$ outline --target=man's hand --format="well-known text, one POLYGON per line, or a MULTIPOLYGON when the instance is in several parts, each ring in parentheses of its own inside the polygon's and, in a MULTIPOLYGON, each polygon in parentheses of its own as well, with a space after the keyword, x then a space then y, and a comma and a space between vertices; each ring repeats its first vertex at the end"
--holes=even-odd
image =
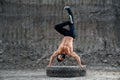
POLYGON ((86 65, 80 65, 80 68, 85 69, 86 67, 86 65))
POLYGON ((51 67, 51 65, 46 66, 49 67, 51 67))

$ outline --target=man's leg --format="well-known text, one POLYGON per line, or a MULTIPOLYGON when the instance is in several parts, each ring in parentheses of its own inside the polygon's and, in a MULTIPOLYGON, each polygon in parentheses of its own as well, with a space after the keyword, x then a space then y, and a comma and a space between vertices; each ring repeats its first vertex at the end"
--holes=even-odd
POLYGON ((73 18, 74 20, 73 14, 69 6, 65 6, 64 9, 68 11, 66 12, 68 12, 71 24, 75 23, 74 22, 73 18))
POLYGON ((68 21, 55 25, 56 32, 57 31, 61 34, 65 36, 69 36, 67 34, 71 33, 70 32, 70 31, 64 28, 63 27, 70 24, 70 23, 70 22, 68 21))
POLYGON ((69 24, 70 34, 70 36, 74 38, 74 40, 76 36, 74 24, 69 24))
POLYGON ((75 33, 74 21, 73 23, 74 20, 72 19, 74 19, 73 14, 69 6, 65 6, 64 9, 67 10, 68 13, 70 18, 69 28, 70 30, 70 36, 74 38, 75 38, 76 34, 75 33))

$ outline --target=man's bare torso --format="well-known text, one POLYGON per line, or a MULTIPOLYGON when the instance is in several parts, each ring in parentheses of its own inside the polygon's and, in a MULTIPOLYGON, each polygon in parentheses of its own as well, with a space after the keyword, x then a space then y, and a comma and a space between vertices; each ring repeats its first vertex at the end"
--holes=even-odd
POLYGON ((62 41, 59 46, 58 51, 59 49, 59 54, 63 53, 68 55, 69 54, 73 51, 73 38, 68 36, 65 36, 62 40, 62 41))
POLYGON ((50 67, 53 61, 54 57, 57 57, 59 55, 64 54, 72 57, 75 58, 80 66, 80 67, 84 67, 85 66, 81 64, 81 60, 79 56, 73 51, 73 38, 68 36, 65 36, 62 40, 62 41, 59 46, 58 48, 53 54, 50 59, 49 65, 50 67))

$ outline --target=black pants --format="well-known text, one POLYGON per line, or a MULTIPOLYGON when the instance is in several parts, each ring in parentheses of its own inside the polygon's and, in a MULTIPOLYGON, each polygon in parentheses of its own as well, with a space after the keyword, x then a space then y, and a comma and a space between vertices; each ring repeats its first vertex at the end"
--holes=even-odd
POLYGON ((55 25, 56 32, 57 31, 61 34, 65 36, 69 36, 75 38, 75 31, 74 24, 71 24, 70 21, 68 21, 55 25), (65 25, 69 25, 69 30, 68 30, 62 27, 67 26, 65 25))

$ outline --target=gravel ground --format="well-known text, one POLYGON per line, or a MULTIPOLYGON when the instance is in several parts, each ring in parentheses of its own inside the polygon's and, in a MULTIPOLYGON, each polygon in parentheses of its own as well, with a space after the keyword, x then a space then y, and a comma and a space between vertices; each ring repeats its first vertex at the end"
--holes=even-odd
POLYGON ((92 68, 94 67, 87 69, 87 75, 83 77, 78 77, 66 78, 50 77, 46 76, 46 72, 45 69, 31 70, 0 70, 0 80, 120 80, 120 67, 119 69, 117 68, 107 67, 103 69, 104 68, 96 67, 92 68))

